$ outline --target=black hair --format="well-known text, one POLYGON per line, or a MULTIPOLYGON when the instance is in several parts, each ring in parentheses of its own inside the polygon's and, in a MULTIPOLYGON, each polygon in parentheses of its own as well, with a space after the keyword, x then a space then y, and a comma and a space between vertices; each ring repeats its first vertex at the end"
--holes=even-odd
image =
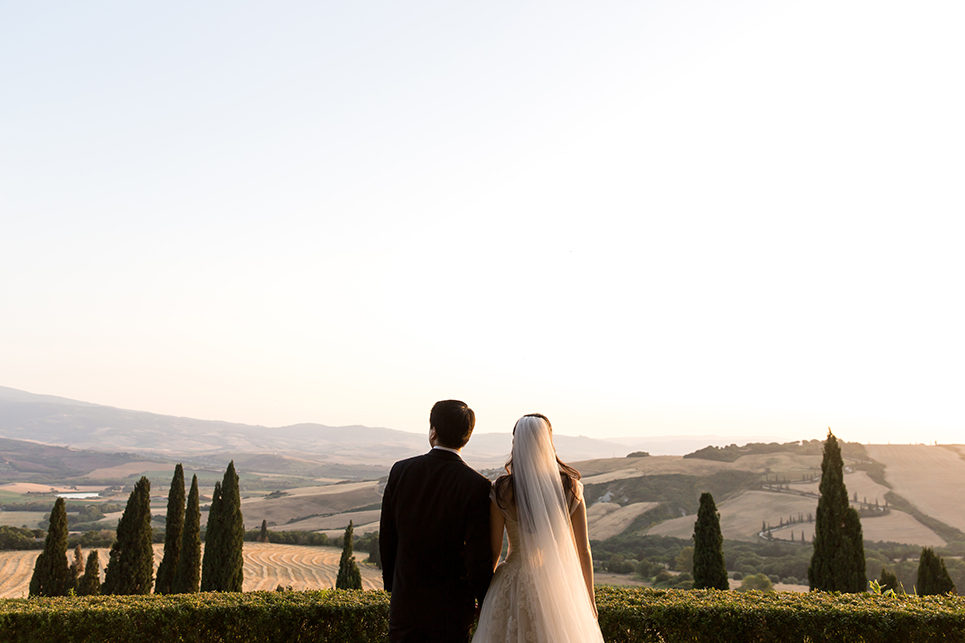
POLYGON ((458 449, 463 447, 468 442, 475 424, 475 414, 464 402, 456 400, 445 400, 434 403, 430 415, 430 427, 435 429, 438 442, 441 446, 458 449))

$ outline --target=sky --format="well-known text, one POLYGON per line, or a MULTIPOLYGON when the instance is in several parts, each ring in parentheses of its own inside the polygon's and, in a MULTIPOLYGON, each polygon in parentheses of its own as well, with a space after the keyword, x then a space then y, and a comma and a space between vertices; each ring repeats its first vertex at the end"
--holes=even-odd
POLYGON ((524 412, 543 411, 559 433, 597 437, 679 435, 757 436, 789 440, 823 438, 828 427, 845 440, 869 442, 963 442, 965 222, 965 85, 961 81, 965 8, 960 2, 682 2, 544 3, 346 2, 126 3, 0 3, 0 385, 158 413, 277 426, 301 422, 424 430, 435 399, 462 398, 478 412, 477 432, 507 431, 524 412))

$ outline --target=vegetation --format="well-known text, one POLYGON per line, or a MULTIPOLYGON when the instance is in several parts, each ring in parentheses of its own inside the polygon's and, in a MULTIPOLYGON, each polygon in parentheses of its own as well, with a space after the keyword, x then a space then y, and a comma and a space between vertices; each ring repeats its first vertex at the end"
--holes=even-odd
POLYGON ((894 572, 883 566, 878 582, 879 588, 883 591, 891 590, 895 592, 903 591, 903 587, 894 572))
POLYGON ((375 565, 378 569, 382 569, 382 565, 380 549, 378 537, 378 531, 375 534, 374 544, 370 550, 367 562, 375 565))
POLYGON ((198 480, 196 475, 193 475, 185 512, 184 521, 179 548, 179 557, 172 584, 172 593, 191 593, 199 591, 200 583, 201 550, 200 531, 200 510, 198 480))
POLYGON ((851 592, 864 592, 867 588, 862 531, 858 512, 849 506, 847 490, 843 480, 843 462, 839 445, 834 435, 829 430, 824 449, 820 493, 816 516, 812 559, 808 571, 808 582, 812 590, 851 592))
POLYGON ((774 592, 772 582, 768 576, 762 573, 752 574, 743 577, 741 586, 736 590, 742 592, 752 591, 769 592, 774 592))
MULTIPOLYGON (((750 443, 740 446, 733 444, 724 447, 708 446, 683 456, 685 458, 695 458, 728 462, 735 462, 738 458, 747 455, 779 453, 783 452, 798 455, 821 455, 823 450, 822 440, 802 440, 783 443, 750 443)), ((866 451, 861 443, 852 443, 842 442, 841 446, 845 455, 855 458, 867 459, 866 451)))
POLYGON ((696 589, 716 589, 727 590, 729 586, 722 548, 723 540, 720 528, 719 517, 712 495, 708 493, 703 493, 700 498, 700 505, 694 531, 693 572, 694 582, 692 586, 696 589))
POLYGON ((77 584, 76 593, 81 596, 99 595, 100 591, 100 564, 98 552, 96 550, 90 552, 87 559, 84 572, 77 584))
POLYGON ((919 560, 916 589, 919 595, 938 595, 955 592, 956 588, 949 575, 943 560, 935 554, 932 548, 923 548, 919 560))
POLYGON ((267 525, 267 521, 263 519, 259 533, 257 541, 263 543, 269 543, 269 538, 267 525))
POLYGON ((66 554, 67 550, 67 519, 64 499, 58 498, 55 502, 50 515, 48 531, 43 552, 38 556, 30 582, 29 589, 29 596, 65 596, 73 587, 73 577, 68 566, 66 554))
MULTIPOLYGON (((192 596, 148 596, 12 599, 0 602, 0 638, 10 642, 46 640, 73 641, 141 639, 146 631, 158 640, 205 641, 383 641, 387 639, 389 595, 381 591, 323 590, 209 594, 202 600, 192 596)), ((596 592, 600 626, 605 640, 626 643, 664 641, 718 641, 724 632, 730 640, 758 642, 779 640, 793 642, 837 640, 883 643, 894 641, 944 641, 965 639, 965 599, 959 597, 860 595, 782 593, 661 590, 597 586, 596 592)))
POLYGON ((150 523, 150 483, 147 477, 141 477, 131 493, 126 507, 117 527, 117 537, 111 548, 105 574, 105 581, 101 591, 105 594, 146 594, 151 592, 153 569, 152 530, 150 523))
POLYGON ((201 591, 241 591, 243 583, 243 544, 245 532, 241 510, 239 479, 232 460, 228 466, 220 485, 216 485, 205 536, 205 547, 202 565, 201 591))
POLYGON ((155 583, 155 593, 161 594, 172 593, 174 580, 180 554, 181 543, 185 517, 185 496, 183 467, 179 462, 176 466, 170 486, 167 503, 163 557, 157 571, 157 575, 155 583))
POLYGON ((353 552, 353 524, 351 520, 345 531, 343 538, 343 547, 339 564, 339 568, 335 586, 336 589, 361 589, 361 574, 354 557, 353 552))

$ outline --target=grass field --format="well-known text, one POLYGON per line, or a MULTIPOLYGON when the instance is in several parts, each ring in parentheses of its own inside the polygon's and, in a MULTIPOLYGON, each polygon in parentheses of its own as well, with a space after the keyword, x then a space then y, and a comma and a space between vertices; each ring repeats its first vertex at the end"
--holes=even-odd
POLYGON ((48 512, 10 511, 0 511, 0 525, 7 526, 17 526, 15 527, 25 526, 29 528, 38 528, 39 522, 47 517, 48 512))
POLYGON ((252 497, 242 499, 242 511, 245 518, 246 528, 251 529, 259 527, 262 520, 267 520, 269 524, 275 523, 277 529, 286 529, 285 525, 293 518, 307 519, 311 517, 343 513, 351 510, 378 504, 381 500, 376 481, 286 489, 284 496, 274 498, 252 497))
MULTIPOLYGON (((244 591, 273 590, 279 585, 290 586, 294 589, 334 588, 341 549, 336 547, 314 547, 246 542, 244 546, 244 591)), ((29 582, 39 550, 0 552, 0 598, 25 597, 28 592, 29 582)), ((363 589, 382 589, 381 571, 371 565, 360 563, 363 589)), ((102 570, 106 566, 109 549, 98 549, 102 570)), ((163 545, 157 543, 154 547, 155 553, 155 572, 163 551, 163 545)), ((356 561, 364 561, 368 555, 364 552, 356 552, 356 561)), ((84 550, 85 559, 89 550, 84 550)))
POLYGON ((959 453, 945 447, 920 445, 871 445, 866 448, 871 457, 885 465, 885 478, 896 493, 909 501, 925 514, 965 531, 965 514, 962 510, 962 493, 965 488, 965 459, 961 458, 959 453))
MULTIPOLYGON (((844 480, 849 498, 852 502, 856 492, 859 502, 866 498, 869 503, 874 503, 876 499, 882 504, 889 489, 872 480, 863 470, 844 474, 844 480)), ((790 488, 794 490, 807 491, 815 494, 819 493, 819 481, 805 483, 790 483, 790 488)))
MULTIPOLYGON (((734 498, 725 501, 717 506, 720 516, 721 531, 725 539, 742 540, 755 540, 764 520, 773 525, 778 523, 780 517, 816 511, 817 499, 788 494, 760 491, 747 491, 734 498)), ((688 515, 660 523, 650 528, 647 534, 670 536, 681 538, 690 538, 693 534, 696 515, 688 515)))
MULTIPOLYGON (((908 514, 897 510, 892 510, 887 515, 861 518, 862 532, 865 541, 885 541, 935 547, 947 544, 940 536, 908 514)), ((814 533, 814 523, 794 524, 787 528, 771 532, 775 538, 788 539, 792 531, 795 540, 800 540, 803 530, 809 543, 813 541, 814 533)))
POLYGON ((633 521, 637 517, 659 505, 657 502, 639 502, 620 507, 611 503, 599 503, 593 506, 604 505, 612 509, 606 512, 596 511, 591 514, 588 509, 588 526, 591 540, 605 540, 623 532, 633 521))

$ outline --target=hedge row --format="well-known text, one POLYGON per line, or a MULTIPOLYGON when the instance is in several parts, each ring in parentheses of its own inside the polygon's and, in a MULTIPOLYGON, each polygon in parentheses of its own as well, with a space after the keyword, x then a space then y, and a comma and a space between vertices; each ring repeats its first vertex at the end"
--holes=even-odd
MULTIPOLYGON (((388 621, 388 600, 384 591, 308 591, 192 594, 172 596, 148 596, 11 599, 0 601, 0 640, 5 641, 264 641, 385 641, 388 621)), ((601 629, 607 642, 680 641, 965 641, 965 599, 953 596, 938 597, 772 593, 705 590, 698 591, 597 587, 601 629)))

